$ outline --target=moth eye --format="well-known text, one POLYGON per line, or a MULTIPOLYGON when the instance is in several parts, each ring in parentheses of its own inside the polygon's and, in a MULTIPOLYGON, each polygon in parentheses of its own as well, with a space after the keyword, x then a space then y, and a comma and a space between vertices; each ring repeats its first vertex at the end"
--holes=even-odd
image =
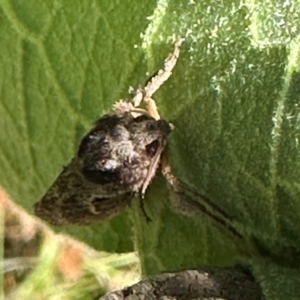
POLYGON ((146 146, 146 151, 149 156, 152 157, 155 155, 159 146, 159 144, 158 140, 154 140, 154 141, 147 145, 146 146))

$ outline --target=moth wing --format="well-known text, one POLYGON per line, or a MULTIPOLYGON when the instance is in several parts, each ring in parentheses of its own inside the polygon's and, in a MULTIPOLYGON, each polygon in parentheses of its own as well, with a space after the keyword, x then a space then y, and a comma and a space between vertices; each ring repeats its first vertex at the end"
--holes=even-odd
POLYGON ((103 187, 90 182, 83 177, 76 169, 76 164, 74 159, 62 172, 41 200, 34 205, 34 209, 35 215, 53 225, 69 225, 73 224, 82 225, 86 225, 107 220, 114 216, 126 207, 132 198, 132 194, 128 192, 121 193, 117 193, 112 190, 110 191, 108 185, 103 191, 103 187))

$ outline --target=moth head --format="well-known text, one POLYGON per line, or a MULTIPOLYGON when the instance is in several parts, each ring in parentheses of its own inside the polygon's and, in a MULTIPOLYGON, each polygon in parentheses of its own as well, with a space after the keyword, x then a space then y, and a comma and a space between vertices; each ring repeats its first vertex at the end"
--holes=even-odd
POLYGON ((153 119, 151 116, 146 115, 142 115, 136 118, 135 118, 133 123, 130 129, 132 136, 133 141, 137 148, 138 148, 150 157, 154 157, 158 150, 165 147, 167 142, 167 137, 172 130, 172 126, 166 121, 162 119, 158 120, 153 119))
POLYGON ((156 120, 150 116, 146 115, 142 115, 134 119, 135 121, 132 127, 133 137, 133 141, 137 148, 137 152, 141 153, 140 155, 143 159, 140 160, 140 163, 146 167, 143 171, 143 180, 141 180, 140 184, 137 188, 142 197, 154 176, 157 169, 160 161, 161 155, 167 144, 167 137, 174 127, 166 121, 162 119, 156 120))

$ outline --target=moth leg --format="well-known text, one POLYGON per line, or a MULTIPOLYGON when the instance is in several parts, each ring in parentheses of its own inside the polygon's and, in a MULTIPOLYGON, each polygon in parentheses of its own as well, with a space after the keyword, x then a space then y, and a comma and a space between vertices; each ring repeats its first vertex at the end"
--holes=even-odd
POLYGON ((132 101, 134 107, 139 107, 142 101, 146 103, 148 113, 155 119, 159 121, 160 117, 155 101, 152 98, 153 95, 160 87, 170 77, 179 57, 180 52, 180 48, 184 40, 183 38, 179 38, 175 43, 174 50, 167 58, 164 63, 164 68, 160 70, 153 76, 148 80, 144 88, 138 89, 136 94, 132 101))
MULTIPOLYGON (((146 113, 152 117, 156 120, 160 120, 161 118, 158 112, 158 107, 157 109, 156 103, 152 96, 169 77, 170 77, 179 57, 180 51, 180 47, 185 39, 180 38, 175 42, 174 51, 164 60, 164 68, 160 70, 153 76, 148 80, 144 88, 138 89, 134 97, 131 102, 126 102, 122 100, 118 101, 114 106, 114 110, 119 113, 130 112, 134 117, 139 115, 142 113, 146 113), (142 101, 146 104, 147 109, 145 110, 139 107, 142 101)), ((157 152, 153 158, 149 167, 148 173, 142 186, 141 192, 142 199, 153 175, 159 162, 162 153, 165 147, 160 147, 157 152)), ((173 124, 169 125, 173 130, 174 128, 173 124)))
POLYGON ((144 101, 146 103, 147 109, 148 114, 154 118, 156 120, 160 120, 161 118, 158 112, 157 106, 155 100, 151 98, 146 98, 145 96, 144 101))
MULTIPOLYGON (((152 96, 160 87, 171 75, 172 71, 176 64, 180 53, 180 47, 184 40, 185 39, 179 38, 176 42, 174 52, 170 54, 164 63, 164 68, 160 70, 153 76, 148 81, 146 85, 143 89, 138 90, 136 96, 134 97, 132 102, 135 107, 139 106, 142 100, 146 103, 148 114, 156 120, 161 120, 155 100, 151 98, 152 96)), ((157 165, 162 153, 163 148, 158 150, 158 151, 152 161, 152 163, 149 168, 148 174, 142 187, 141 191, 142 197, 146 190, 146 189, 149 184, 152 177, 153 172, 155 172, 154 167, 157 165)), ((171 128, 173 129, 175 125, 170 124, 171 128)))
POLYGON ((147 223, 153 222, 152 221, 152 220, 148 215, 145 209, 144 197, 143 199, 143 197, 139 197, 140 204, 140 208, 144 217, 145 217, 147 223))
MULTIPOLYGON (((198 207, 198 210, 195 206, 191 201, 187 201, 185 200, 190 198, 185 199, 180 195, 184 195, 184 192, 187 192, 187 188, 182 186, 182 183, 176 178, 172 172, 171 166, 170 165, 165 156, 164 156, 162 160, 162 173, 168 182, 169 188, 173 195, 172 195, 171 199, 173 207, 176 211, 185 215, 190 216, 197 215, 197 209, 199 213, 203 213, 204 212, 202 207, 198 207)), ((205 214, 207 209, 204 207, 205 209, 205 214)), ((196 201, 192 201, 195 202, 196 204, 196 201)))
POLYGON ((137 90, 135 95, 131 102, 128 102, 121 100, 115 103, 114 107, 114 111, 118 113, 131 112, 135 116, 134 114, 148 113, 151 116, 156 120, 160 120, 160 115, 159 115, 155 100, 151 98, 153 95, 168 78, 170 77, 179 57, 180 52, 180 48, 184 40, 183 38, 179 38, 175 43, 174 50, 165 60, 163 69, 161 69, 157 72, 149 79, 144 87, 137 90), (139 107, 142 101, 145 102, 147 109, 145 110, 139 107))
POLYGON ((151 162, 150 166, 149 167, 148 173, 144 182, 141 189, 141 194, 143 198, 144 195, 146 190, 150 183, 152 176, 153 178, 152 174, 156 171, 156 167, 154 166, 157 166, 161 157, 161 155, 164 149, 160 147, 157 151, 151 162))
POLYGON ((121 114, 127 112, 131 112, 134 108, 135 110, 135 108, 131 102, 129 102, 122 100, 120 100, 116 102, 113 106, 113 108, 114 112, 119 113, 121 114))
POLYGON ((113 109, 115 113, 122 114, 127 112, 130 113, 135 118, 141 115, 142 114, 149 114, 148 111, 142 108, 136 107, 134 107, 132 103, 121 100, 120 100, 114 104, 113 109))
POLYGON ((162 166, 162 172, 167 181, 169 185, 170 199, 172 207, 177 213, 185 215, 189 217, 194 217, 198 218, 200 214, 204 215, 203 214, 224 227, 234 235, 242 240, 243 236, 229 223, 233 219, 227 213, 222 210, 214 203, 206 197, 195 192, 189 187, 174 176, 172 172, 170 164, 167 161, 166 157, 163 157, 162 166), (206 204, 207 206, 195 200, 196 198, 200 198, 202 202, 206 204), (210 209, 209 211, 208 206, 210 209))

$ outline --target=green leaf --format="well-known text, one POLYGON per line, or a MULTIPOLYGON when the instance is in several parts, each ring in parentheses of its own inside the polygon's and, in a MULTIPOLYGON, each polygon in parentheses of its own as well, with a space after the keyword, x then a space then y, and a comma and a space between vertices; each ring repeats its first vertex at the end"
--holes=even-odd
MULTIPOLYGON (((92 125, 97 118, 110 110, 114 102, 128 95, 127 91, 130 85, 138 85, 145 77, 146 68, 143 62, 143 51, 135 46, 140 44, 140 33, 144 31, 149 23, 145 16, 152 13, 155 2, 142 3, 132 8, 126 3, 95 1, 50 1, 3 1, 0 4, 1 59, 0 73, 1 91, 0 114, 0 160, 1 168, 0 183, 10 194, 14 200, 32 212, 32 205, 40 199, 66 164, 70 161, 82 136, 92 125)), ((97 248, 109 251, 132 251, 131 225, 125 213, 110 224, 99 226, 72 228, 68 230, 97 248)))
MULTIPOLYGON (((188 2, 179 4, 175 1, 167 3, 163 13, 153 18, 153 35, 164 41, 173 32, 187 38, 179 64, 167 85, 161 88, 156 98, 164 118, 172 121, 176 127, 170 138, 169 155, 176 175, 233 217, 231 223, 243 235, 241 240, 226 228, 204 214, 200 214, 197 218, 179 216, 170 210, 171 201, 166 201, 166 191, 162 192, 159 184, 153 184, 151 192, 152 198, 148 204, 154 224, 147 225, 142 221, 137 226, 138 242, 145 274, 196 267, 203 264, 224 265, 241 262, 251 264, 257 278, 261 282, 268 299, 286 299, 287 295, 295 299, 300 296, 298 275, 294 268, 299 264, 300 245, 299 232, 299 134, 298 116, 299 112, 299 42, 295 32, 299 31, 299 13, 295 12, 294 4, 261 1, 243 4, 238 1, 232 2, 196 3, 188 2)), ((154 44, 152 48, 153 57, 159 57, 162 49, 154 44)))
MULTIPOLYGON (((101 1, 63 1, 47 2, 1 0, 0 23, 2 57, 0 71, 1 92, 0 107, 0 159, 1 167, 0 182, 16 201, 28 209, 40 198, 75 152, 79 140, 97 117, 108 111, 116 100, 127 97, 127 87, 142 84, 146 78, 146 70, 152 73, 162 66, 163 60, 171 50, 172 35, 186 38, 180 58, 173 75, 155 96, 161 115, 175 124, 176 128, 170 137, 169 155, 174 172, 177 176, 232 216, 230 223, 244 238, 239 238, 226 228, 203 213, 196 218, 178 214, 172 207, 164 180, 158 177, 153 182, 145 201, 147 211, 153 221, 147 224, 139 209, 137 201, 133 203, 133 215, 136 244, 141 256, 144 274, 148 274, 194 267, 205 264, 222 265, 244 262, 250 264, 268 299, 300 298, 298 273, 294 269, 300 263, 299 146, 299 37, 299 1, 178 1, 174 0, 142 3, 101 1)), ((73 228, 73 233, 100 249, 123 251, 132 248, 129 218, 124 214, 111 223, 84 228, 73 228)))

